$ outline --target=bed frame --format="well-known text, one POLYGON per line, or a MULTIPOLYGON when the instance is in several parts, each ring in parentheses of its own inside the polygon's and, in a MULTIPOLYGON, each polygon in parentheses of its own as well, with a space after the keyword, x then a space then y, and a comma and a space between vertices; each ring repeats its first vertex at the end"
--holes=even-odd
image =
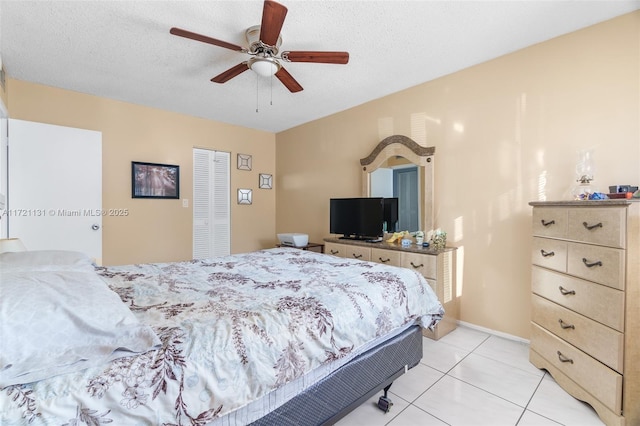
POLYGON ((418 364, 422 356, 422 337, 421 328, 416 325, 360 355, 302 393, 252 424, 256 426, 270 426, 276 424, 282 426, 317 425, 332 425, 377 393, 391 385, 394 380, 418 364))

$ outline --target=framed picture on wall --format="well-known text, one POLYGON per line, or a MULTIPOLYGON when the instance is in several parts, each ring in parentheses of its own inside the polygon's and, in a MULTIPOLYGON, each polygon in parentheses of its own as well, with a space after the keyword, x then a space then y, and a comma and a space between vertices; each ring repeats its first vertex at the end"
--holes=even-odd
POLYGON ((132 198, 179 199, 179 165, 172 165, 142 162, 138 162, 132 161, 132 198))
POLYGON ((239 154, 241 153, 237 154, 237 169, 241 170, 245 170, 249 171, 252 170, 252 156, 247 154, 239 154))
POLYGON ((259 175, 259 188, 266 189, 272 189, 273 185, 273 178, 271 174, 267 174, 261 173, 259 175))
POLYGON ((252 190, 250 189, 238 189, 238 204, 245 204, 249 205, 252 204, 252 190))

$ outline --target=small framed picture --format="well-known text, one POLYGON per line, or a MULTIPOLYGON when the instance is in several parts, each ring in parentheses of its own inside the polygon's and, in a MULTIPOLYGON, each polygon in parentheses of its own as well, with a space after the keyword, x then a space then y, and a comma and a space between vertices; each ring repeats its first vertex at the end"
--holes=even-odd
POLYGON ((132 161, 132 198, 179 199, 179 165, 172 165, 142 162, 138 162, 132 161))
POLYGON ((260 175, 259 173, 259 188, 266 189, 272 189, 273 186, 272 183, 273 178, 271 174, 265 174, 261 173, 260 175))
POLYGON ((238 189, 238 204, 248 204, 248 205, 252 204, 252 190, 250 189, 238 189))
POLYGON ((242 170, 248 170, 248 171, 252 170, 252 156, 247 154, 237 154, 237 169, 242 170))

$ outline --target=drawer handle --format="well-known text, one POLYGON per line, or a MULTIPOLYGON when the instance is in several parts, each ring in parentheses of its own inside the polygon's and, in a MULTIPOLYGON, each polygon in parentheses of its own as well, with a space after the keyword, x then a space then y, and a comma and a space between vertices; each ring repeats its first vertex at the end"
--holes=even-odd
POLYGON ((542 256, 545 257, 552 257, 556 254, 552 251, 553 252, 547 252, 543 249, 540 250, 542 256))
POLYGON ((559 289, 563 296, 564 295, 576 295, 575 290, 567 290, 561 286, 559 286, 559 289))
POLYGON ((546 221, 543 219, 541 221, 542 225, 546 227, 551 225, 554 224, 555 224, 555 220, 552 220, 548 222, 544 222, 546 221))
POLYGON ((333 255, 335 255, 339 253, 339 250, 330 250, 330 253, 333 255))
POLYGON ((362 257, 362 254, 355 254, 354 252, 353 257, 356 259, 358 259, 362 257))
POLYGON ((379 256, 379 261, 382 263, 386 263, 390 261, 390 258, 384 259, 380 257, 379 256))
POLYGON ((560 361, 564 363, 568 362, 572 364, 573 364, 573 360, 569 358, 568 358, 559 351, 557 351, 557 354, 560 361))
POLYGON ((598 223, 594 225, 590 225, 586 222, 583 222, 583 226, 588 230, 592 230, 596 228, 602 228, 603 226, 602 222, 598 223))
POLYGON ((569 324, 565 323, 562 319, 558 319, 559 323, 562 329, 575 329, 575 327, 573 324, 569 324))
POLYGON ((586 266, 590 268, 596 266, 601 266, 603 265, 601 261, 598 261, 591 263, 590 264, 586 258, 583 258, 582 260, 585 265, 586 266))
POLYGON ((422 263, 418 265, 415 264, 411 261, 410 263, 412 267, 417 268, 415 269, 420 268, 424 266, 422 263))

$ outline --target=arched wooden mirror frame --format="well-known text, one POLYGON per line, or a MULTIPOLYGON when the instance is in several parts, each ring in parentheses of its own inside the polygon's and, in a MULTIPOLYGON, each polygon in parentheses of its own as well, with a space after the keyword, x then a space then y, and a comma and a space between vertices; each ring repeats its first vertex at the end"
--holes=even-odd
POLYGON ((408 137, 401 135, 393 135, 382 140, 366 158, 359 159, 362 167, 362 193, 364 197, 370 196, 371 186, 370 173, 374 171, 384 164, 387 160, 396 156, 400 156, 405 158, 420 168, 420 178, 422 190, 421 199, 422 230, 426 232, 434 229, 433 207, 434 193, 434 163, 435 147, 423 147, 408 137))

